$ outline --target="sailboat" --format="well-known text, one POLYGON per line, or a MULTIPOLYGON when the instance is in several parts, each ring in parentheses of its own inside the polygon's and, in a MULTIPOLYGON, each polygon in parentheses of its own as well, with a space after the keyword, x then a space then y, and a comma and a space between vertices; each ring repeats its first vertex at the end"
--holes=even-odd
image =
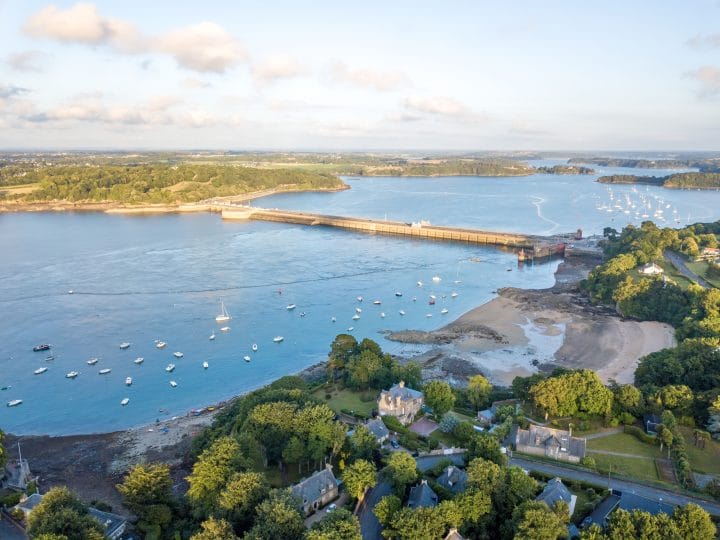
POLYGON ((215 340, 216 336, 214 332, 213 331, 209 337, 209 340, 215 340))
POLYGON ((225 306, 223 301, 221 301, 221 313, 215 317, 216 322, 220 323, 229 321, 231 318, 225 306))

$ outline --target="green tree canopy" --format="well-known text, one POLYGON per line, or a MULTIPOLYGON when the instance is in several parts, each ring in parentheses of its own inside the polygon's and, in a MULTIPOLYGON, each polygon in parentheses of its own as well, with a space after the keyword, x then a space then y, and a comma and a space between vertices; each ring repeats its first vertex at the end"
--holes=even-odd
POLYGON ((173 502, 172 489, 172 480, 170 476, 170 467, 166 464, 139 464, 132 468, 122 483, 116 486, 123 497, 123 504, 139 518, 139 528, 146 532, 159 528, 164 528, 170 524, 172 513, 170 506, 173 502))
POLYGON ((487 405, 489 397, 492 391, 492 384, 481 374, 471 376, 468 380, 467 393, 468 399, 475 409, 478 410, 487 405))
POLYGON ((230 523, 224 520, 211 517, 201 524, 201 531, 195 534, 191 538, 191 540, 239 540, 239 536, 236 536, 230 523))
POLYGON ((342 478, 348 492, 354 499, 358 500, 362 499, 367 489, 372 488, 377 483, 375 466, 370 462, 363 459, 359 459, 350 464, 342 473, 342 478))
POLYGON ((393 452, 388 459, 385 471, 398 492, 402 492, 406 486, 416 481, 418 476, 415 460, 411 455, 405 452, 393 452))
POLYGON ((88 513, 87 507, 66 487, 56 487, 51 489, 44 495, 42 500, 29 515, 27 532, 32 539, 44 535, 64 536, 68 540, 103 540, 103 529, 100 523, 88 513))
POLYGON ((298 509, 297 501, 293 498, 288 490, 276 490, 271 491, 268 497, 257 507, 255 524, 245 537, 248 540, 265 540, 269 539, 302 540, 305 535, 305 529, 303 517, 298 509))
POLYGON ((449 384, 443 381, 431 381, 425 385, 423 390, 425 402, 432 410, 435 417, 440 419, 446 413, 452 409, 455 401, 455 396, 449 384))
POLYGON ((310 531, 307 532, 306 540, 361 540, 360 524, 358 520, 352 513, 345 509, 339 508, 327 515, 318 522, 314 523, 310 531))
POLYGON ((579 413, 591 415, 609 415, 613 400, 613 394, 602 382, 597 374, 590 370, 577 370, 568 372, 539 381, 529 390, 535 405, 543 409, 552 416, 559 417, 575 416, 579 413))

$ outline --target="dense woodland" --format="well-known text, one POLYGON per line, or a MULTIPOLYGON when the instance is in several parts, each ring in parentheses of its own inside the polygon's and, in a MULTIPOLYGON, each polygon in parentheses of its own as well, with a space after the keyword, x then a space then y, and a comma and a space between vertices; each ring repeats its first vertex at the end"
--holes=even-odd
POLYGON ((700 158, 668 159, 660 159, 654 160, 638 158, 624 158, 579 157, 568 159, 568 164, 592 164, 607 167, 639 168, 648 169, 665 169, 688 168, 696 168, 703 172, 716 172, 720 170, 720 158, 716 157, 700 158))
POLYGON ((594 169, 588 167, 569 165, 556 165, 551 167, 536 167, 536 172, 539 173, 549 174, 566 175, 590 175, 595 173, 594 169))
POLYGON ((597 181, 601 183, 618 184, 642 184, 657 185, 668 188, 687 189, 687 188, 720 189, 720 173, 716 172, 689 172, 685 173, 677 173, 661 177, 649 176, 621 175, 612 175, 599 177, 597 181))

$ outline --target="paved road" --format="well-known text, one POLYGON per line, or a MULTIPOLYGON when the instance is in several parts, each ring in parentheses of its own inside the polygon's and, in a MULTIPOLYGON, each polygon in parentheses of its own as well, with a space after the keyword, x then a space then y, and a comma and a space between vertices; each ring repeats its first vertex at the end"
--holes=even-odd
POLYGON ((708 289, 713 288, 708 282, 688 268, 683 258, 678 254, 670 250, 666 250, 663 255, 668 261, 672 263, 679 272, 689 279, 696 282, 702 287, 708 289))
POLYGON ((357 512, 357 516, 360 522, 361 532, 363 540, 378 540, 382 539, 381 532, 382 527, 373 512, 375 505, 379 502, 382 497, 392 494, 392 487, 390 483, 382 481, 369 491, 365 496, 357 512))
MULTIPOLYGON (((611 488, 623 492, 627 492, 640 495, 651 500, 660 501, 677 506, 693 503, 697 504, 713 515, 720 516, 720 504, 688 496, 630 481, 611 478, 609 484, 611 488)), ((581 480, 603 486, 608 486, 608 477, 588 471, 582 471, 553 464, 514 457, 510 459, 510 464, 521 467, 527 470, 533 470, 574 480, 581 480)))
POLYGON ((10 519, 0 513, 0 539, 5 540, 27 540, 28 538, 24 530, 10 521, 10 519))

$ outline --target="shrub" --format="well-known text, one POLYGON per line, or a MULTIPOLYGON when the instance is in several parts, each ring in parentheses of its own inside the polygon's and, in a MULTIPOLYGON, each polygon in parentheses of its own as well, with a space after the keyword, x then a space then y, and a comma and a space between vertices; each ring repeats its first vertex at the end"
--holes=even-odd
POLYGON ((20 501, 23 495, 22 493, 18 492, 14 492, 6 495, 0 502, 7 507, 11 507, 17 505, 20 501))
POLYGON ((332 395, 328 393, 325 394, 325 399, 328 400, 330 400, 332 397, 332 395))
POLYGON ((626 412, 619 414, 618 418, 620 422, 621 423, 626 426, 632 425, 635 423, 636 419, 633 415, 627 412, 626 412))
POLYGON ((401 423, 397 418, 392 416, 387 415, 382 417, 382 419, 388 430, 397 432, 398 433, 405 433, 409 430, 404 426, 401 423))
POLYGON ((597 468, 596 467, 596 462, 594 458, 590 456, 586 456, 581 459, 580 464, 585 467, 593 469, 597 468))
POLYGON ((656 438, 653 436, 646 433, 641 429, 636 426, 629 425, 631 426, 625 426, 624 433, 632 435, 642 442, 648 444, 652 445, 656 443, 656 438))
POLYGON ((38 488, 37 490, 37 485, 35 480, 29 482, 25 491, 25 492, 28 496, 38 492, 38 488))
POLYGON ((25 519, 25 515, 23 511, 18 508, 13 508, 10 512, 10 516, 17 521, 22 521, 25 519))

